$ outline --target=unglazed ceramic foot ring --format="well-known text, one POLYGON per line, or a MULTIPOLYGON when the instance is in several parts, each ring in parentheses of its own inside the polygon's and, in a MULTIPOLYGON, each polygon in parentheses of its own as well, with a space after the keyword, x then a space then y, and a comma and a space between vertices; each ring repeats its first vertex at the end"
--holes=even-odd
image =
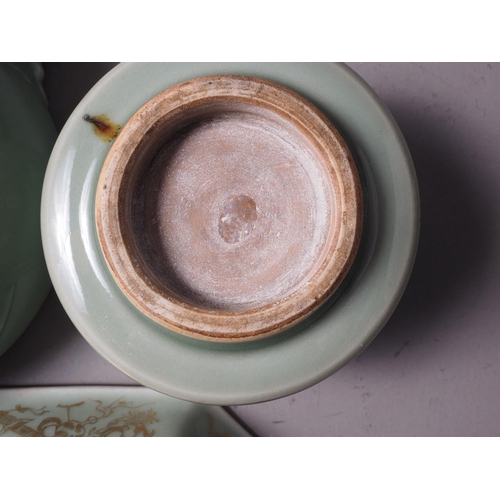
POLYGON ((128 122, 114 143, 105 161, 97 188, 96 221, 99 240, 105 259, 120 289, 141 312, 167 328, 189 336, 215 341, 246 341, 270 335, 292 326, 312 313, 334 293, 351 267, 358 248, 362 224, 362 194, 354 160, 340 134, 322 113, 298 94, 273 82, 251 77, 227 75, 197 78, 175 86, 151 99, 128 122))

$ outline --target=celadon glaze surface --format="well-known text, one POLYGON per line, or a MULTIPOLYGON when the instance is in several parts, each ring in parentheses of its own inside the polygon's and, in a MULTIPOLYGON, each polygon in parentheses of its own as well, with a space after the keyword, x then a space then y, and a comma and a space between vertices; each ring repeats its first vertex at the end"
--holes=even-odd
POLYGON ((48 159, 56 137, 56 131, 48 111, 40 83, 43 72, 40 65, 1 63, 0 68, 0 346, 0 355, 4 353, 24 331, 42 304, 50 288, 50 282, 43 255, 40 231, 40 207, 43 179, 48 159))
POLYGON ((344 65, 320 64, 248 64, 238 63, 174 64, 121 64, 99 82, 79 104, 63 130, 51 156, 45 182, 42 204, 42 232, 47 261, 56 290, 67 312, 79 330, 97 351, 124 372, 141 383, 166 394, 192 401, 214 404, 240 404, 264 401, 297 392, 325 378, 353 358, 373 339, 392 313, 405 287, 413 262, 418 235, 419 210, 417 186, 409 153, 397 126, 389 113, 363 81, 344 65), (140 107, 154 96, 177 83, 201 76, 214 74, 242 74, 273 80, 296 91, 323 111, 342 134, 356 158, 365 191, 366 223, 358 258, 340 293, 308 320, 289 330, 268 339, 239 345, 216 344, 184 337, 168 330, 142 315, 121 292, 108 271, 96 235, 94 213, 97 179, 111 144, 98 137, 86 117, 106 115, 112 123, 123 126, 140 107))

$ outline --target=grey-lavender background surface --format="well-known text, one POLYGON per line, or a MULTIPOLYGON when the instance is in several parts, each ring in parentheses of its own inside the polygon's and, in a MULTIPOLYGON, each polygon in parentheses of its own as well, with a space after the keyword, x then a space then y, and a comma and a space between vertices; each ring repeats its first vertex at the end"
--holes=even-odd
MULTIPOLYGON (((266 403, 231 408, 238 417, 260 436, 400 436, 477 435, 492 436, 500 434, 500 175, 500 63, 349 63, 351 67, 368 82, 391 111, 402 130, 413 157, 420 188, 422 217, 420 242, 415 267, 406 291, 395 313, 378 336, 359 357, 335 374, 313 387, 292 396, 266 403)), ((52 291, 40 312, 25 333, 0 360, 0 386, 103 384, 135 384, 96 353, 78 333, 52 291)), ((59 130, 82 97, 115 64, 111 63, 49 63, 44 65, 46 73, 45 86, 52 115, 59 130)))

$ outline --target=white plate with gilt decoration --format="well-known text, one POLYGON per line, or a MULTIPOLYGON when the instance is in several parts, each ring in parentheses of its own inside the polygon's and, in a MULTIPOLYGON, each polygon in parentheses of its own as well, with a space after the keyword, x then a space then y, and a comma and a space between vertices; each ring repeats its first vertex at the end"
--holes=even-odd
POLYGON ((112 387, 86 387, 13 388, 0 390, 0 436, 53 437, 150 437, 154 436, 171 437, 249 437, 249 433, 221 407, 196 404, 169 397, 145 388, 120 386, 112 387))

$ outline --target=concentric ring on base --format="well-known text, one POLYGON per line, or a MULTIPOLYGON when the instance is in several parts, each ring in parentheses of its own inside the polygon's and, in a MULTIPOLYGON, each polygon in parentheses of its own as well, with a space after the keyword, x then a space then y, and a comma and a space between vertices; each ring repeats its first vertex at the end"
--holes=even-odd
POLYGON ((319 110, 296 93, 272 82, 243 76, 226 75, 198 78, 175 86, 153 98, 129 120, 107 156, 98 184, 96 200, 96 219, 100 244, 113 276, 124 293, 142 312, 164 326, 189 336, 218 341, 239 341, 260 338, 286 329, 308 316, 329 298, 339 286, 352 264, 359 244, 362 222, 362 194, 354 160, 340 134, 319 110))

